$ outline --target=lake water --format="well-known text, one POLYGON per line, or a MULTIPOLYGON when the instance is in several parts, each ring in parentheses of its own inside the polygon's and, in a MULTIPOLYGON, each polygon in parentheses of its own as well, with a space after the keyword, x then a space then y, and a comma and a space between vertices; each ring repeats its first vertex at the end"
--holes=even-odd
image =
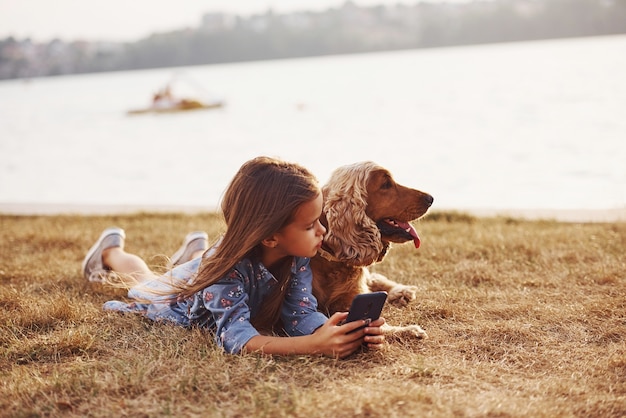
POLYGON ((278 156, 307 165, 323 183, 337 166, 370 159, 390 169, 399 182, 432 193, 439 209, 609 209, 626 208, 626 36, 603 37, 417 50, 84 75, 0 82, 0 203, 21 203, 154 206, 161 205, 216 207, 229 180, 244 161, 256 155, 278 156), (163 115, 126 116, 126 110, 146 106, 153 92, 176 74, 175 91, 226 100, 224 109, 163 115))

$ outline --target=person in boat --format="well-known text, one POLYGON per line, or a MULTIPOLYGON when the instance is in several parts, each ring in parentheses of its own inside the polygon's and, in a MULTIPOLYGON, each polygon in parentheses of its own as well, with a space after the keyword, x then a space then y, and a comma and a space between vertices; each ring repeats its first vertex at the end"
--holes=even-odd
POLYGON ((172 96, 170 85, 168 84, 160 90, 156 92, 153 96, 152 107, 159 109, 166 109, 175 107, 179 105, 179 102, 172 96))

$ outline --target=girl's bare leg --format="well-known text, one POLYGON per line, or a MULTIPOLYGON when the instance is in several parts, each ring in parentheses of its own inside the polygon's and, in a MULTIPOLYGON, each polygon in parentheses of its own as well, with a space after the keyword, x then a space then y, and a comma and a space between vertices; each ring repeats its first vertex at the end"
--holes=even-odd
MULTIPOLYGON (((84 277, 90 282, 106 282, 113 283, 109 280, 111 272, 115 273, 125 286, 132 287, 140 283, 160 277, 149 268, 143 259, 136 255, 124 251, 125 233, 123 229, 115 227, 105 229, 93 246, 88 251, 83 261, 82 268, 84 277)), ((183 244, 171 258, 171 267, 181 264, 201 255, 208 247, 208 235, 202 231, 196 231, 186 235, 183 244)))
POLYGON ((152 272, 143 259, 138 256, 137 255, 125 252, 121 247, 112 247, 102 251, 102 261, 104 266, 121 275, 128 275, 138 282, 154 279, 158 277, 154 272, 152 272))

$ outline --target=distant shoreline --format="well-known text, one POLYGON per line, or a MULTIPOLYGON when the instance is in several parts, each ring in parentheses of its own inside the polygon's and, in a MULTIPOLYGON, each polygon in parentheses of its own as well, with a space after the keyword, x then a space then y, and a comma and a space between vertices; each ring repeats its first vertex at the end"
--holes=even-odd
MULTIPOLYGON (((57 215, 105 215, 128 214, 145 212, 156 213, 178 213, 195 214, 205 212, 214 212, 219 209, 197 205, 186 205, 182 206, 170 205, 114 205, 80 204, 0 203, 0 215, 46 215, 50 216, 57 215)), ((487 217, 502 216, 532 220, 546 219, 567 222, 626 222, 626 207, 611 209, 505 209, 473 208, 434 208, 432 212, 454 212, 467 213, 479 217, 487 217)))

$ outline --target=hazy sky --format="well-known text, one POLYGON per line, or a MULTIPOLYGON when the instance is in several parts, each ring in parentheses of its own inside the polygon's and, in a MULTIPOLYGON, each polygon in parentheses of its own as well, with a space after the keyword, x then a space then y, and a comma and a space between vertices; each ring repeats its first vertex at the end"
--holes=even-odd
MULTIPOLYGON (((300 10, 321 10, 331 7, 341 6, 346 0, 104 0, 0 0, 0 40, 9 36, 20 38, 29 37, 37 41, 45 41, 56 37, 65 40, 135 40, 156 31, 162 31, 197 26, 203 13, 220 11, 243 15, 264 12, 270 7, 277 12, 284 12, 300 10)), ((400 0, 352 0, 357 5, 397 4, 400 0)), ((404 4, 413 4, 417 0, 403 0, 404 4)))

